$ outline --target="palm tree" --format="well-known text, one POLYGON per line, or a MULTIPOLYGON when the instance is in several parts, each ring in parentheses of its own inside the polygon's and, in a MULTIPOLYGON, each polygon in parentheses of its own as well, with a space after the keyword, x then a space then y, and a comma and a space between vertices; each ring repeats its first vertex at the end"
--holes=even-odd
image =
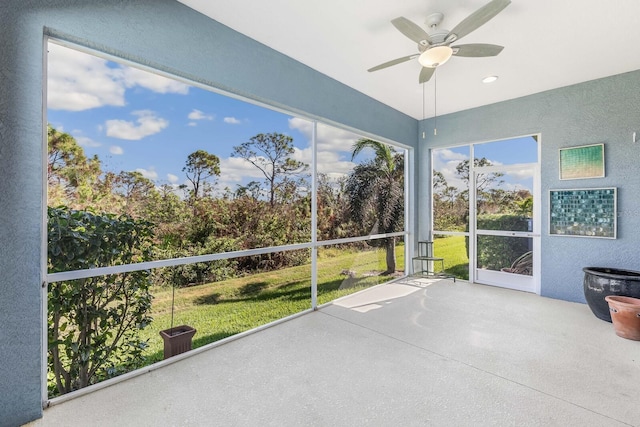
MULTIPOLYGON (((402 154, 398 153, 388 145, 368 139, 359 139, 352 147, 352 160, 366 148, 371 148, 375 154, 374 158, 355 166, 348 179, 345 190, 348 198, 350 215, 354 222, 372 233, 390 233, 398 231, 402 225, 404 217, 404 159, 402 154)), ((385 239, 387 269, 384 274, 393 274, 396 268, 395 249, 395 237, 390 237, 385 239)))

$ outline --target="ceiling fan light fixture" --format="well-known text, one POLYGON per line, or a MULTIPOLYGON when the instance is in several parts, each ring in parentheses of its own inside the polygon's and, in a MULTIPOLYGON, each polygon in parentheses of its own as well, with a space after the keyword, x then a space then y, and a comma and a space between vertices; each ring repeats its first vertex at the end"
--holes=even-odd
POLYGON ((435 68, 445 63, 452 57, 453 51, 451 47, 443 45, 444 46, 439 46, 433 47, 424 51, 420 56, 418 60, 420 64, 424 67, 435 68))

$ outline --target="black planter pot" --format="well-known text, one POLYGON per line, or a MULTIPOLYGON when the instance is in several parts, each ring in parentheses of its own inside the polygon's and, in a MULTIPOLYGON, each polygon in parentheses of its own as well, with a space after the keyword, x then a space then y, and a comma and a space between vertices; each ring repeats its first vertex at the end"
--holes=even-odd
POLYGON ((605 321, 612 322, 608 304, 604 297, 612 295, 640 298, 640 272, 636 271, 611 268, 593 267, 583 267, 584 275, 584 292, 586 300, 591 310, 595 316, 605 321))

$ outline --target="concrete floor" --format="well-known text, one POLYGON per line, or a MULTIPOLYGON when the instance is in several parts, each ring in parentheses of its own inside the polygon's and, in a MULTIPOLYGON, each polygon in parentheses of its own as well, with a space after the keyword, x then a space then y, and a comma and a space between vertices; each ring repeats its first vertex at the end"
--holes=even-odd
POLYGON ((400 283, 382 285, 338 301, 322 309, 196 355, 176 363, 52 407, 33 426, 306 426, 373 426, 607 426, 640 425, 640 343, 615 336, 612 325, 596 318, 585 305, 554 300, 526 293, 447 280, 437 282, 406 279, 400 283))

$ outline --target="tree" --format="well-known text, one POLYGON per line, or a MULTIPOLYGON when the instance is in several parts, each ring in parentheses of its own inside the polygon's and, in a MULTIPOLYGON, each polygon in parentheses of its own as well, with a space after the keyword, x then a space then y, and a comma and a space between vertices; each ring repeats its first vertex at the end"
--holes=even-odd
POLYGON ((220 175, 220 161, 217 156, 204 150, 197 150, 189 155, 185 166, 182 170, 186 173, 187 179, 191 182, 193 189, 191 194, 194 199, 198 199, 206 181, 212 177, 216 177, 220 175))
MULTIPOLYGON (((59 282, 48 283, 48 363, 55 380, 55 388, 61 395, 138 367, 143 361, 142 352, 147 344, 139 338, 138 332, 147 326, 152 320, 148 313, 151 309, 150 276, 149 270, 132 272, 59 282)), ((152 232, 150 224, 143 221, 136 221, 127 216, 101 215, 65 208, 48 208, 48 257, 49 269, 51 273, 149 261, 152 232)))
MULTIPOLYGON (((501 185, 503 181, 498 179, 505 174, 496 172, 494 173, 478 173, 476 176, 476 190, 479 194, 484 191, 492 184, 497 183, 497 185, 501 185)), ((464 160, 456 166, 456 172, 459 176, 468 186, 470 182, 469 160, 464 160)), ((485 157, 480 159, 474 158, 474 167, 480 167, 493 166, 492 162, 485 157)))
POLYGON ((441 172, 434 170, 433 173, 433 189, 434 193, 438 194, 439 193, 448 187, 448 184, 445 177, 444 176, 441 172))
POLYGON ((58 131, 49 124, 47 129, 48 145, 48 198, 52 204, 69 204, 80 207, 96 203, 106 195, 100 192, 102 187, 100 181, 101 169, 100 162, 97 157, 87 158, 83 149, 71 135, 58 131))
POLYGON ((141 216, 155 225, 154 231, 156 240, 157 248, 165 248, 173 246, 180 247, 184 240, 192 223, 190 213, 188 208, 184 201, 176 193, 176 189, 168 183, 160 186, 157 190, 150 193, 149 197, 145 200, 144 211, 141 216))
POLYGON ((235 147, 232 156, 244 159, 259 169, 264 176, 268 184, 270 205, 273 207, 275 203, 276 187, 280 180, 290 175, 298 174, 304 171, 307 166, 305 163, 295 160, 291 157, 295 151, 293 144, 293 138, 279 133, 273 133, 263 134, 262 133, 253 137, 247 142, 235 147))
POLYGON ((345 201, 345 195, 346 177, 342 177, 337 180, 330 179, 326 174, 319 173, 317 184, 317 227, 318 239, 323 240, 329 240, 348 237, 350 224, 349 223, 348 207, 345 201))
MULTIPOLYGON (((397 231, 403 223, 404 215, 404 160, 402 155, 396 152, 388 145, 368 139, 359 139, 352 148, 352 160, 367 147, 373 149, 375 154, 374 158, 356 166, 348 178, 345 190, 348 198, 350 215, 356 224, 377 227, 379 233, 391 233, 397 231)), ((385 238, 387 269, 384 274, 393 274, 396 268, 395 247, 395 237, 385 238)))
POLYGON ((260 196, 262 190, 259 182, 255 181, 251 181, 245 186, 239 185, 235 193, 235 197, 238 198, 246 197, 250 197, 254 200, 259 200, 260 196))
POLYGON ((143 176, 140 172, 136 171, 127 172, 123 171, 118 174, 115 180, 117 188, 121 191, 125 201, 124 210, 127 215, 138 217, 146 201, 155 189, 155 184, 149 179, 143 176))
MULTIPOLYGON (((441 171, 433 171, 433 193, 434 227, 438 230, 465 230, 468 226, 468 211, 470 175, 470 160, 463 160, 457 164, 455 171, 458 178, 462 181, 464 185, 450 185, 441 171)), ((479 208, 492 212, 498 212, 501 208, 500 203, 505 201, 510 196, 499 188, 504 182, 500 179, 504 173, 494 172, 481 172, 476 174, 476 201, 479 208)), ((474 167, 480 167, 492 166, 491 161, 484 157, 474 159, 474 167)))
POLYGON ((515 202, 517 207, 516 212, 522 216, 531 218, 533 215, 533 196, 527 191, 526 193, 522 192, 525 195, 519 194, 520 198, 515 202))

